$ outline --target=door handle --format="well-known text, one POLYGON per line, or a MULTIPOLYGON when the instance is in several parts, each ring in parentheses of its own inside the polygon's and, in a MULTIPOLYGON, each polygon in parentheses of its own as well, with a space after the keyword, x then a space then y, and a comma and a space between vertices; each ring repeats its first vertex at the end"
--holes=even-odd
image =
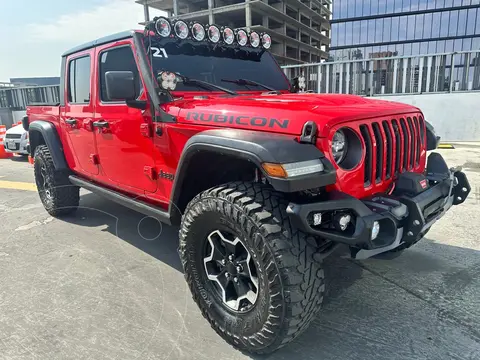
POLYGON ((74 125, 76 125, 77 121, 76 119, 72 118, 65 120, 66 123, 73 126, 74 125))
POLYGON ((93 122, 93 126, 99 128, 109 128, 109 123, 103 120, 99 120, 101 121, 97 121, 93 122))

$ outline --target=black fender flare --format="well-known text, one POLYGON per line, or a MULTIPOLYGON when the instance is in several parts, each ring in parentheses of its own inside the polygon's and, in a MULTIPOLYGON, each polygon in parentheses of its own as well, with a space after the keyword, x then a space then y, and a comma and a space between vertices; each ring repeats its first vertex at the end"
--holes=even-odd
POLYGON ((292 135, 277 134, 235 129, 214 129, 204 131, 193 136, 187 141, 179 161, 172 190, 172 203, 176 204, 182 191, 182 187, 190 161, 197 152, 204 151, 213 152, 250 161, 261 171, 276 191, 289 193, 304 190, 321 187, 335 183, 336 179, 336 172, 332 164, 327 160, 322 152, 314 144, 303 144, 296 141, 292 135), (288 179, 270 177, 263 169, 262 164, 266 162, 271 163, 284 164, 312 160, 320 158, 324 166, 324 172, 299 176, 294 179, 288 179))
POLYGON ((42 137, 51 154, 54 165, 57 170, 66 170, 68 167, 63 151, 63 147, 56 129, 52 123, 40 120, 32 120, 29 125, 30 152, 31 156, 34 156, 35 149, 41 142, 42 137))

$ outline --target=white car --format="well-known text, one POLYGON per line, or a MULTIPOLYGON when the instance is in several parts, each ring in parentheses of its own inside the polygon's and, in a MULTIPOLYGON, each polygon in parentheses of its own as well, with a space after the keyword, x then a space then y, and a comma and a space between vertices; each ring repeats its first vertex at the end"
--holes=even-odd
POLYGON ((16 125, 6 131, 4 141, 4 145, 5 151, 9 153, 13 153, 21 155, 29 155, 27 148, 29 142, 28 137, 28 132, 24 129, 22 125, 16 125))

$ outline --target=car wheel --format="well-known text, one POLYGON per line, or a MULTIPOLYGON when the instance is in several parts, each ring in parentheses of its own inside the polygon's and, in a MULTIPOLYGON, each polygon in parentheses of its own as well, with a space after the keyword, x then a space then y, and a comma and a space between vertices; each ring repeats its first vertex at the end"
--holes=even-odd
POLYGON ((59 171, 55 169, 49 149, 46 145, 40 145, 36 147, 34 157, 34 172, 36 185, 42 204, 49 214, 53 216, 59 216, 69 214, 77 210, 79 203, 79 187, 72 185, 68 178, 68 173, 64 171, 59 171))
POLYGON ((321 305, 325 288, 322 263, 313 259, 317 252, 316 241, 292 226, 286 213, 287 201, 268 186, 255 183, 236 182, 213 188, 200 194, 189 203, 183 217, 180 232, 180 254, 185 273, 186 280, 203 315, 210 323, 214 330, 228 342, 243 351, 261 354, 269 353, 285 345, 304 331, 315 317, 321 305))

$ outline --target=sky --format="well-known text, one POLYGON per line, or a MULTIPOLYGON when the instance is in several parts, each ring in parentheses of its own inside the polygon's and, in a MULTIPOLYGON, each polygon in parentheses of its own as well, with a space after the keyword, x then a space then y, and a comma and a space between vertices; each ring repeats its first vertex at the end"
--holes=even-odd
MULTIPOLYGON (((19 77, 30 77, 59 76, 61 55, 65 51, 77 45, 117 32, 134 28, 142 28, 138 23, 144 20, 143 7, 132 0, 0 0, 0 75, 0 82, 8 82, 10 78, 19 77)), ((151 17, 161 13, 150 10, 151 17)))

